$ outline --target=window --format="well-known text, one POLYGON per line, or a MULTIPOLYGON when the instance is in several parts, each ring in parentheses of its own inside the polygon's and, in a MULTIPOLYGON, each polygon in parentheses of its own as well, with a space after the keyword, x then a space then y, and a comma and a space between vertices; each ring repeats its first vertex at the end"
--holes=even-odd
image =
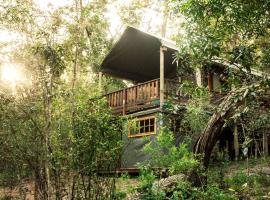
POLYGON ((216 92, 220 93, 222 90, 223 85, 224 87, 224 81, 223 79, 227 78, 225 77, 227 76, 221 73, 220 74, 216 73, 209 73, 208 76, 208 87, 210 92, 216 92))
POLYGON ((132 121, 129 125, 129 130, 128 137, 138 137, 150 135, 155 134, 156 130, 156 120, 155 116, 147 116, 149 117, 138 118, 132 121))

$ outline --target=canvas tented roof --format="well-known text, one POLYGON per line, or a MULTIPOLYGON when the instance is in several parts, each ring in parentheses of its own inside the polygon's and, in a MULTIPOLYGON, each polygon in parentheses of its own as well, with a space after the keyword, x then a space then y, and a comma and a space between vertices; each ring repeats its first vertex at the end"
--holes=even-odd
POLYGON ((101 72, 119 78, 133 81, 138 82, 142 82, 154 79, 159 78, 160 58, 160 46, 168 47, 166 52, 165 50, 164 59, 165 64, 164 71, 165 77, 171 77, 176 76, 177 66, 176 62, 174 62, 174 55, 177 50, 176 46, 173 42, 144 32, 139 30, 132 27, 127 27, 121 37, 108 54, 103 61, 101 65, 101 72))

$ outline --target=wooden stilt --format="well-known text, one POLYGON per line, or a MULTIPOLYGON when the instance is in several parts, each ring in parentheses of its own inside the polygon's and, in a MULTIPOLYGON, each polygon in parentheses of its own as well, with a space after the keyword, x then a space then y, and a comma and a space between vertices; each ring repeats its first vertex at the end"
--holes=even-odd
POLYGON ((258 157, 258 143, 255 139, 255 159, 259 158, 258 157))
POLYGON ((213 73, 209 73, 208 76, 208 88, 211 93, 213 90, 213 73))
POLYGON ((263 135, 263 153, 264 157, 267 157, 269 155, 268 146, 268 137, 266 132, 264 132, 263 135))
POLYGON ((235 125, 234 128, 234 143, 235 157, 236 162, 237 161, 239 156, 239 145, 238 136, 238 132, 237 125, 235 125))

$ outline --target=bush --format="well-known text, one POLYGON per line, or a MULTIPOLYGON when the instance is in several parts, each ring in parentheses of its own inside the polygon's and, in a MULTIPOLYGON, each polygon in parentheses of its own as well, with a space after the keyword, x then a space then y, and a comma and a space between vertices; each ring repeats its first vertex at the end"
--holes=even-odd
POLYGON ((217 186, 215 185, 208 185, 206 189, 201 194, 201 198, 199 199, 212 200, 232 200, 237 199, 236 197, 230 194, 228 194, 226 193, 217 186))
POLYGON ((173 195, 171 197, 172 200, 181 199, 188 199, 192 200, 194 199, 198 199, 199 194, 199 190, 197 190, 197 188, 192 187, 191 183, 186 181, 184 182, 180 182, 177 186, 173 192, 173 195))
POLYGON ((139 190, 140 190, 144 191, 149 190, 151 189, 154 182, 156 178, 155 174, 154 174, 153 170, 149 169, 148 167, 144 166, 145 167, 141 167, 140 171, 140 175, 139 177, 140 183, 139 190))
POLYGON ((237 173, 233 176, 227 179, 224 180, 230 185, 235 185, 240 186, 248 182, 248 176, 243 172, 239 172, 237 173))
POLYGON ((137 188, 137 190, 141 195, 141 199, 144 200, 161 200, 165 199, 166 195, 164 191, 156 190, 152 188, 153 184, 157 177, 156 176, 154 173, 153 169, 152 171, 148 166, 142 166, 140 170, 140 174, 139 179, 141 183, 140 184, 139 188, 137 188))
POLYGON ((175 140, 174 135, 171 131, 166 128, 161 128, 157 136, 157 140, 156 141, 152 141, 145 145, 144 150, 147 154, 151 155, 151 159, 147 161, 148 162, 143 164, 148 164, 153 167, 164 168, 170 169, 169 170, 170 174, 185 173, 192 171, 192 170, 199 165, 198 161, 193 157, 193 153, 189 151, 186 144, 184 143, 179 144, 179 147, 175 146, 174 141, 175 140))
POLYGON ((125 192, 119 191, 115 191, 112 197, 112 199, 117 200, 121 200, 125 199, 127 194, 125 192))
POLYGON ((268 190, 266 188, 270 186, 270 178, 264 175, 255 175, 255 174, 248 176, 243 172, 238 172, 233 176, 229 178, 225 179, 226 183, 228 184, 229 190, 233 192, 240 198, 246 197, 253 196, 259 197, 267 195, 268 190))

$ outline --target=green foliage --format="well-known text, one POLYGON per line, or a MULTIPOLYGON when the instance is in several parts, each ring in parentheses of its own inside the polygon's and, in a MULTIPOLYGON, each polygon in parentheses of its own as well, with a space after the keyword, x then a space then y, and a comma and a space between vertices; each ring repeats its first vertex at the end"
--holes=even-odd
MULTIPOLYGON (((239 161, 230 166, 224 167, 223 171, 225 171, 220 178, 224 179, 222 182, 217 180, 215 176, 220 172, 220 166, 214 166, 209 169, 208 178, 208 184, 212 185, 216 185, 224 191, 224 192, 232 195, 239 199, 251 199, 253 198, 258 199, 262 199, 268 196, 268 193, 270 185, 270 178, 261 171, 260 172, 260 168, 263 169, 258 159, 250 160, 250 172, 246 171, 246 161, 239 161)), ((263 165, 267 165, 266 163, 263 165)))
POLYGON ((140 174, 139 178, 140 182, 140 188, 144 189, 148 189, 151 188, 153 183, 156 178, 156 176, 153 171, 153 170, 150 169, 149 166, 141 166, 140 170, 140 174))
POLYGON ((180 132, 186 134, 191 139, 195 139, 202 131, 208 121, 209 117, 209 114, 205 111, 209 109, 210 95, 207 89, 208 88, 200 87, 197 86, 193 83, 188 81, 184 81, 180 88, 183 92, 185 94, 191 97, 188 105, 186 107, 187 111, 185 114, 181 124, 181 128, 180 132))
POLYGON ((198 161, 193 158, 193 154, 189 151, 186 144, 184 143, 179 144, 179 146, 175 146, 174 141, 174 134, 166 128, 160 128, 157 136, 156 141, 152 141, 145 145, 144 149, 145 153, 150 154, 151 158, 148 163, 152 166, 162 168, 168 168, 171 174, 175 174, 181 172, 187 173, 192 170, 197 166, 198 166, 198 161))
POLYGON ((112 199, 117 200, 124 200, 126 197, 126 193, 124 192, 119 191, 115 191, 112 197, 112 199))
POLYGON ((141 166, 140 169, 140 174, 139 178, 140 184, 136 189, 136 191, 142 194, 141 199, 146 200, 155 200, 153 199, 161 200, 165 198, 165 193, 162 191, 155 190, 152 188, 153 184, 157 177, 152 169, 150 169, 150 166, 141 166))
POLYGON ((236 193, 237 195, 242 196, 242 194, 247 193, 249 189, 248 186, 248 178, 246 174, 242 173, 238 173, 230 179, 227 180, 230 186, 229 190, 236 193))
POLYGON ((13 200, 14 198, 10 196, 3 196, 5 197, 0 197, 0 200, 13 200))
POLYGON ((205 189, 203 193, 202 191, 201 199, 218 200, 234 200, 238 199, 234 196, 230 194, 228 194, 220 189, 220 188, 215 185, 210 185, 210 186, 208 185, 206 189, 205 189))
POLYGON ((165 194, 164 192, 150 191, 152 192, 148 192, 144 193, 143 194, 141 198, 143 200, 164 200, 166 195, 165 194))
POLYGON ((126 173, 122 173, 120 178, 123 180, 126 180, 130 178, 130 174, 129 176, 128 172, 124 172, 126 173))
POLYGON ((231 200, 238 199, 233 196, 229 194, 225 193, 225 192, 215 185, 207 185, 206 188, 197 188, 192 186, 191 183, 186 181, 187 182, 182 182, 178 184, 176 188, 174 190, 173 194, 169 199, 173 200, 180 199, 186 199, 193 200, 197 199, 204 200, 231 200))
POLYGON ((192 187, 190 182, 184 181, 186 182, 182 182, 178 184, 174 192, 173 193, 173 198, 171 199, 197 199, 198 195, 198 191, 196 189, 192 187))
MULTIPOLYGON (((34 180, 37 199, 39 194, 44 195, 39 199, 46 199, 45 196, 51 195, 51 198, 60 199, 63 190, 70 186, 73 199, 110 198, 114 189, 114 178, 101 178, 97 176, 98 170, 114 170, 117 163, 121 146, 120 137, 121 133, 120 129, 122 121, 117 117, 113 117, 104 100, 89 101, 92 98, 96 98, 95 74, 89 72, 97 71, 101 62, 112 43, 108 38, 108 21, 104 20, 108 1, 97 1, 85 2, 77 0, 73 4, 48 11, 41 10, 35 3, 28 1, 20 1, 13 2, 1 0, 1 12, 0 16, 1 28, 24 36, 21 42, 19 37, 12 47, 13 52, 9 54, 7 59, 24 67, 29 83, 26 87, 23 83, 15 87, 16 91, 5 91, 1 88, 0 116, 1 120, 0 127, 1 131, 0 146, 1 157, 0 162, 0 185, 12 187, 17 185, 26 179, 34 180), (53 191, 48 191, 49 187, 53 191)), ((109 88, 116 88, 123 85, 122 81, 109 80, 107 84, 109 88)), ((1 49, 6 45, 1 42, 1 49)), ((0 81, 1 87, 5 84, 0 81)))
POLYGON ((180 57, 183 58, 188 52, 192 65, 200 66, 203 64, 208 62, 217 57, 224 59, 230 60, 234 63, 240 63, 244 68, 248 69, 259 66, 267 70, 265 63, 267 60, 268 54, 265 48, 269 43, 269 32, 268 30, 269 22, 267 13, 269 9, 269 3, 266 1, 260 1, 252 0, 247 2, 237 1, 232 2, 228 1, 215 0, 205 1, 197 1, 193 0, 183 1, 169 0, 169 5, 176 13, 180 13, 186 17, 186 21, 182 25, 185 29, 187 33, 178 37, 180 42, 180 57))
POLYGON ((65 68, 64 62, 62 58, 64 55, 64 51, 63 47, 59 45, 55 47, 49 46, 37 45, 37 47, 33 47, 35 55, 40 57, 44 62, 44 67, 49 65, 50 69, 42 69, 45 70, 49 70, 53 77, 60 77, 60 76, 63 72, 65 68))
POLYGON ((238 198, 230 191, 223 189, 214 184, 212 185, 209 184, 205 187, 194 187, 191 182, 184 180, 180 182, 175 186, 166 189, 166 191, 161 190, 157 190, 152 187, 152 182, 153 182, 152 178, 147 177, 149 176, 153 176, 150 174, 153 173, 148 171, 149 175, 144 174, 143 177, 143 181, 148 180, 149 180, 151 184, 147 184, 142 187, 136 190, 142 194, 141 200, 142 199, 147 199, 152 200, 157 199, 164 200, 162 199, 175 200, 183 199, 194 200, 198 200, 196 199, 203 200, 217 200, 215 199, 221 200, 225 199, 226 200, 234 200, 238 198))
POLYGON ((1 136, 0 140, 1 148, 0 146, 1 157, 0 161, 1 171, 1 184, 7 186, 14 186, 20 182, 24 178, 25 178, 32 174, 30 169, 34 167, 38 161, 38 159, 42 159, 44 155, 42 154, 43 150, 41 144, 41 133, 39 128, 39 124, 43 122, 38 118, 34 119, 32 118, 40 112, 39 102, 34 95, 30 98, 28 98, 23 101, 10 97, 1 95, 1 100, 0 106, 1 114, 0 113, 1 120, 1 136), (36 100, 36 106, 34 109, 31 102, 36 100))
POLYGON ((229 184, 238 185, 243 185, 247 183, 248 182, 248 178, 247 174, 243 172, 238 172, 240 173, 237 173, 231 178, 227 180, 229 184))
POLYGON ((203 87, 199 87, 195 84, 193 82, 187 81, 183 81, 179 89, 187 96, 191 97, 192 101, 196 102, 196 103, 201 105, 203 106, 207 106, 209 103, 210 93, 209 95, 208 89, 203 87))
POLYGON ((74 128, 74 138, 73 138, 75 147, 74 150, 74 156, 73 160, 74 164, 74 168, 82 170, 86 173, 90 173, 94 172, 99 169, 110 170, 108 169, 114 170, 116 166, 118 158, 120 156, 121 140, 121 135, 122 121, 118 118, 113 116, 110 111, 107 107, 107 103, 104 99, 93 101, 87 101, 88 97, 87 93, 85 91, 78 94, 84 94, 77 97, 78 100, 76 109, 76 113, 79 113, 77 117, 75 117, 74 128))

